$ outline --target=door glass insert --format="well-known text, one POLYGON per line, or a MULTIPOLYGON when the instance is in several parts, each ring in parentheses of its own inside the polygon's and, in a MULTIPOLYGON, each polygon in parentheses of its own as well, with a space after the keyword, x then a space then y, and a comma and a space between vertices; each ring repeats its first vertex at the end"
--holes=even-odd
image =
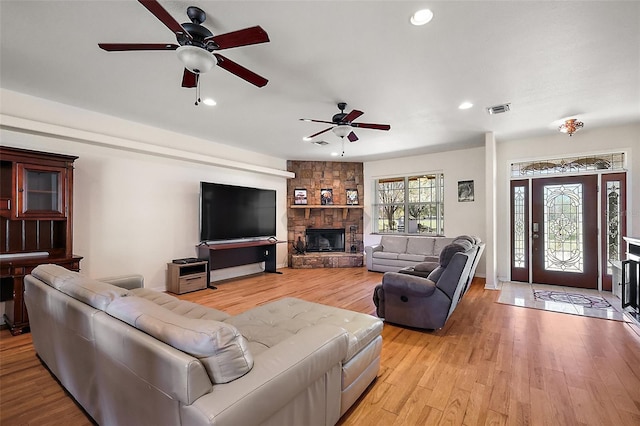
POLYGON ((524 268, 526 257, 525 248, 526 228, 527 226, 525 212, 525 186, 517 186, 513 188, 513 253, 513 266, 517 268, 524 268))
POLYGON ((606 200, 607 233, 606 254, 607 274, 612 275, 612 261, 616 261, 620 259, 620 252, 619 248, 621 244, 621 240, 620 205, 621 188, 620 181, 608 181, 606 186, 607 202, 606 200))
POLYGON ((583 232, 583 184, 577 184, 545 185, 543 194, 544 204, 544 261, 545 269, 555 271, 582 273, 584 265, 583 232))

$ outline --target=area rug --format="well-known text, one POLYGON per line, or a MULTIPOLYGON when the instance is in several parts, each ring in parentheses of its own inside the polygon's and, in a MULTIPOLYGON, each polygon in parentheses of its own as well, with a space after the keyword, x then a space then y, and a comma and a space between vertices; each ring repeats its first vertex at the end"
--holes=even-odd
POLYGON ((588 308, 605 309, 611 308, 610 303, 603 298, 598 296, 593 296, 576 293, 569 293, 557 291, 543 290, 533 290, 535 299, 545 301, 552 301, 566 303, 570 303, 588 308))

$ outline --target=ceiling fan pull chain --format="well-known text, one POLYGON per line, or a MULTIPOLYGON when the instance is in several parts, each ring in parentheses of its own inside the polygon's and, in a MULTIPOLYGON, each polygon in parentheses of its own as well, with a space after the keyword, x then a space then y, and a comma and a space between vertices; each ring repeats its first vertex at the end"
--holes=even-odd
POLYGON ((195 106, 198 106, 201 101, 200 94, 200 83, 199 74, 197 74, 196 77, 196 99, 195 106))
POLYGON ((341 156, 344 157, 344 138, 345 137, 341 138, 342 144, 342 152, 341 156))

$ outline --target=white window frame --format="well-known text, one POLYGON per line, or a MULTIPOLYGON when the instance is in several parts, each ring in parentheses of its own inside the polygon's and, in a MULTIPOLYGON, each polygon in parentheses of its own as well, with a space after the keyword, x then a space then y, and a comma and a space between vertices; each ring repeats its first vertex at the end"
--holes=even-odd
POLYGON ((437 235, 444 235, 444 172, 429 172, 425 173, 375 179, 373 183, 374 189, 374 198, 375 202, 372 206, 372 234, 395 234, 432 236, 437 235), (412 201, 409 193, 418 191, 418 198, 422 196, 420 187, 416 188, 410 188, 410 182, 433 175, 435 192, 435 199, 412 201), (396 198, 393 194, 389 195, 389 202, 381 202, 380 185, 386 182, 398 182, 402 186, 397 190, 401 192, 401 197, 396 198), (412 206, 432 207, 432 211, 436 214, 428 217, 417 218, 409 213, 416 210, 412 206), (392 206, 397 205, 400 206, 392 212, 380 213, 384 205, 392 206), (435 226, 422 226, 426 222, 435 223, 435 226), (400 216, 396 215, 397 210, 401 210, 400 216), (398 219, 390 221, 392 216, 398 219), (380 217, 385 215, 390 217, 380 217))

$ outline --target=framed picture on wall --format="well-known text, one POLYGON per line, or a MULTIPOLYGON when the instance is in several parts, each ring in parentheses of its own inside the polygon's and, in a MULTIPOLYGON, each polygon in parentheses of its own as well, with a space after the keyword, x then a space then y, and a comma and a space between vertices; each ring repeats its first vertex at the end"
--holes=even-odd
POLYGON ((347 189, 346 192, 346 204, 349 205, 357 205, 359 204, 358 193, 357 189, 347 189))
POLYGON ((458 181, 458 202, 470 202, 474 201, 474 180, 468 180, 466 181, 458 181))
POLYGON ((307 190, 305 189, 294 189, 294 205, 306 205, 307 203, 307 190))
POLYGON ((321 205, 333 205, 333 190, 329 188, 325 189, 321 189, 320 196, 321 194, 321 205))

